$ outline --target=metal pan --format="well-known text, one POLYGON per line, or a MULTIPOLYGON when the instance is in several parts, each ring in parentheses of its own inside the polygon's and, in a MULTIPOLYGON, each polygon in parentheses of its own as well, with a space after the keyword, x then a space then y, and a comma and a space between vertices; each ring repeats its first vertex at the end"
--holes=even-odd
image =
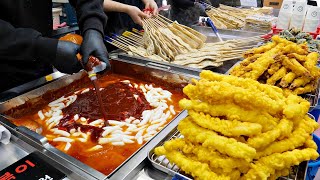
MULTIPOLYGON (((49 144, 43 136, 27 131, 19 131, 21 127, 17 127, 4 119, 0 118, 0 122, 10 128, 12 132, 19 132, 28 139, 31 139, 36 142, 42 142, 40 143, 32 143, 39 151, 48 153, 48 157, 55 160, 66 167, 72 172, 76 173, 80 176, 85 177, 90 177, 90 179, 105 179, 110 178, 114 179, 113 176, 115 176, 119 179, 135 169, 147 156, 147 152, 164 137, 167 135, 168 127, 170 132, 170 130, 175 127, 178 122, 177 115, 165 128, 156 135, 150 141, 146 143, 116 169, 112 173, 107 176, 88 166, 74 158, 60 151, 49 144), (124 166, 127 162, 130 166, 124 166), (139 159, 135 158, 137 155, 139 159), (115 173, 119 171, 122 173, 115 173)), ((132 77, 149 82, 152 79, 164 80, 174 86, 176 85, 182 87, 181 84, 186 84, 191 82, 191 78, 198 78, 200 71, 198 70, 181 68, 174 66, 169 66, 141 59, 122 59, 116 58, 111 61, 113 73, 132 77)), ((12 108, 25 104, 23 103, 41 101, 41 96, 48 92, 58 90, 85 76, 84 71, 70 76, 67 76, 41 87, 4 102, 0 104, 0 113, 9 112, 12 108)))

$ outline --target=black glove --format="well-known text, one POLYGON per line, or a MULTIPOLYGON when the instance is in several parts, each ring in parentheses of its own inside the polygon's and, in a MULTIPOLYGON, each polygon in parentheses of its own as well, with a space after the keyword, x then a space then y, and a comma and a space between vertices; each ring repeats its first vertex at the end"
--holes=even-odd
POLYGON ((172 2, 174 7, 179 8, 186 9, 190 7, 194 6, 194 0, 173 0, 172 2))
POLYGON ((60 41, 56 39, 48 38, 44 37, 40 37, 36 40, 35 44, 36 48, 36 56, 37 60, 42 60, 52 65, 61 72, 70 74, 75 73, 82 69, 82 67, 76 56, 79 52, 80 50, 80 46, 71 42, 65 41, 60 41))
POLYGON ((56 56, 55 60, 52 62, 53 66, 59 70, 61 72, 67 73, 69 74, 77 72, 81 70, 83 68, 82 67, 78 59, 77 58, 77 54, 78 54, 80 50, 80 46, 71 42, 59 40, 57 47, 56 56))
POLYGON ((89 56, 91 55, 97 58, 101 61, 105 62, 107 66, 105 70, 109 70, 111 68, 110 63, 108 59, 108 54, 107 50, 103 41, 103 37, 101 33, 96 30, 90 29, 86 31, 85 30, 84 37, 81 47, 82 60, 84 64, 87 64, 89 56))

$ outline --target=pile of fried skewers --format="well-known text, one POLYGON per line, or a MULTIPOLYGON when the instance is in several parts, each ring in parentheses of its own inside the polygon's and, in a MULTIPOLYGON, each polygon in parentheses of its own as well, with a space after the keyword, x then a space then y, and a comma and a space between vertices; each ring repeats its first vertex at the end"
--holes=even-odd
POLYGON ((318 52, 308 52, 308 48, 306 44, 297 44, 274 35, 271 42, 259 47, 246 52, 244 56, 245 59, 238 65, 233 68, 230 74, 239 77, 254 79, 259 81, 259 82, 277 86, 283 88, 287 92, 292 92, 295 94, 304 94, 315 90, 320 76, 320 70, 317 66, 318 56, 318 52))
MULTIPOLYGON (((256 10, 248 9, 244 9, 236 8, 220 4, 220 7, 218 8, 213 7, 207 4, 206 5, 206 13, 214 23, 217 28, 222 29, 241 29, 245 27, 247 19, 247 17, 254 16, 258 16, 258 15, 262 18, 263 16, 268 17, 264 15, 264 13, 271 14, 270 12, 272 12, 272 8, 265 7, 263 8, 257 8, 256 10)), ((255 23, 258 24, 270 24, 266 19, 260 20, 256 18, 255 23)), ((269 25, 267 30, 270 30, 272 24, 270 25, 269 25)))
POLYGON ((171 62, 172 63, 197 68, 204 68, 210 66, 216 67, 222 65, 224 61, 240 58, 245 51, 254 47, 257 43, 261 41, 261 37, 255 37, 237 40, 232 40, 216 43, 205 43, 206 39, 206 36, 190 28, 168 19, 160 15, 143 20, 144 33, 125 32, 122 36, 107 37, 107 42, 125 51, 129 54, 148 58, 154 60, 171 62))
POLYGON ((318 159, 317 146, 312 139, 311 133, 318 128, 318 124, 308 116, 309 102, 296 95, 284 93, 282 89, 274 86, 263 84, 251 79, 245 79, 227 75, 221 75, 208 71, 202 71, 200 75, 200 81, 193 80, 195 85, 190 84, 185 87, 183 91, 191 99, 184 99, 179 102, 180 107, 188 110, 188 116, 179 123, 178 130, 184 136, 165 142, 163 146, 155 148, 155 154, 159 156, 164 155, 172 163, 176 164, 181 170, 195 178, 204 180, 219 179, 275 179, 280 176, 288 175, 291 167, 305 161, 318 159))

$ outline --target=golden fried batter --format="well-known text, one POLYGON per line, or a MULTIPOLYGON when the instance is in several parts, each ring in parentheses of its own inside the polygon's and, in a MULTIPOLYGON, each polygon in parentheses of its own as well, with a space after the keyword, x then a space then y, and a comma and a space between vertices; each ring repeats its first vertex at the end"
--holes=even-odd
POLYGON ((313 78, 319 77, 320 73, 319 67, 318 69, 317 66, 316 67, 318 60, 319 56, 317 52, 313 52, 309 54, 308 54, 306 58, 306 61, 304 63, 304 67, 308 70, 309 70, 313 78))
POLYGON ((296 53, 291 53, 287 55, 289 58, 294 58, 298 60, 300 62, 305 62, 307 59, 308 58, 304 55, 300 55, 296 53))
POLYGON ((250 164, 246 161, 242 159, 228 157, 212 149, 201 146, 201 144, 194 145, 191 143, 181 138, 180 138, 165 142, 164 146, 167 151, 179 150, 186 154, 194 154, 197 160, 209 164, 212 169, 221 168, 224 173, 228 173, 236 169, 237 168, 241 169, 241 172, 247 172, 249 169, 250 164))
POLYGON ((254 62, 250 64, 246 67, 243 69, 249 68, 250 70, 251 71, 243 75, 243 77, 252 79, 256 80, 267 70, 269 66, 275 62, 274 58, 281 50, 283 46, 282 42, 270 50, 266 52, 254 62))
POLYGON ((216 73, 214 73, 208 70, 204 70, 200 73, 200 77, 207 80, 212 81, 223 81, 235 86, 238 86, 249 90, 253 93, 261 93, 265 94, 271 98, 271 99, 276 100, 284 99, 285 98, 281 89, 277 87, 268 85, 262 84, 254 80, 250 79, 239 78, 232 76, 227 76, 216 73))
POLYGON ((211 117, 210 115, 200 112, 200 113, 190 110, 188 113, 192 120, 193 121, 198 125, 204 128, 210 129, 220 133, 226 136, 235 136, 237 137, 242 135, 249 136, 256 135, 260 133, 261 133, 262 127, 261 125, 256 123, 242 122, 234 120, 232 121, 228 120, 224 120, 216 117, 211 117))
POLYGON ((267 71, 268 73, 268 74, 272 75, 278 71, 280 71, 278 70, 282 67, 282 63, 280 62, 276 62, 272 64, 267 71))
POLYGON ((276 72, 268 79, 267 80, 267 84, 271 85, 275 85, 275 83, 286 75, 287 71, 288 70, 284 67, 281 68, 276 72))
POLYGON ((291 132, 293 127, 293 123, 290 121, 286 119, 282 119, 276 127, 272 130, 261 134, 252 138, 249 138, 248 140, 248 144, 252 147, 256 148, 257 149, 262 148, 267 146, 273 142, 278 138, 281 136, 288 136, 291 132))
POLYGON ((202 79, 195 85, 187 85, 182 91, 191 99, 196 99, 213 104, 218 104, 223 102, 227 102, 237 104, 241 104, 241 106, 251 109, 258 108, 267 110, 267 112, 274 115, 275 114, 282 112, 283 106, 285 105, 283 101, 276 101, 270 98, 263 93, 251 93, 250 90, 245 89, 230 84, 226 82, 213 82, 202 79))
POLYGON ((276 153, 269 156, 263 157, 259 159, 256 163, 252 165, 252 169, 250 169, 248 173, 243 176, 243 179, 267 179, 271 174, 275 174, 275 170, 281 170, 288 167, 295 165, 298 165, 300 162, 312 159, 315 160, 319 155, 316 150, 310 148, 300 150, 296 149, 295 150, 282 153, 276 153))
POLYGON ((249 162, 249 161, 253 160, 251 159, 256 156, 256 150, 246 144, 239 142, 232 138, 228 138, 223 136, 221 136, 214 132, 201 127, 195 124, 191 121, 189 117, 188 117, 179 122, 178 129, 182 135, 189 140, 194 143, 201 143, 204 147, 216 149, 218 151, 223 154, 226 154, 232 157, 238 158, 242 158, 249 162))
POLYGON ((296 78, 292 83, 289 88, 290 89, 294 89, 298 87, 304 86, 311 81, 311 78, 304 76, 302 77, 296 78))
POLYGON ((203 112, 211 115, 212 116, 219 117, 223 116, 230 120, 234 120, 246 122, 257 123, 261 125, 262 127, 262 132, 265 132, 272 129, 276 126, 277 121, 279 121, 278 119, 273 117, 269 114, 263 111, 247 110, 238 106, 233 104, 229 104, 223 105, 224 104, 216 105, 211 105, 207 103, 194 100, 181 99, 179 103, 180 107, 184 109, 197 111, 198 112, 203 112))
POLYGON ((289 59, 288 57, 284 56, 282 56, 283 60, 283 64, 285 67, 289 69, 297 75, 300 76, 305 76, 309 77, 311 76, 309 71, 304 67, 295 59, 291 58, 289 59))
POLYGON ((314 90, 315 90, 316 86, 316 83, 318 82, 314 81, 308 84, 303 87, 299 87, 295 89, 294 89, 293 93, 296 94, 303 94, 311 92, 314 90))
POLYGON ((280 86, 281 86, 285 88, 289 86, 290 82, 291 84, 292 82, 296 77, 296 74, 293 72, 288 72, 281 80, 280 84, 279 82, 280 86))
POLYGON ((204 180, 209 180, 213 179, 220 180, 230 180, 230 178, 225 176, 219 176, 210 169, 208 164, 199 162, 187 157, 180 152, 178 151, 171 151, 167 152, 163 146, 155 148, 155 154, 160 155, 165 155, 166 157, 169 161, 174 163, 185 172, 192 175, 194 177, 204 180))
POLYGON ((304 144, 306 140, 315 129, 318 128, 318 124, 313 120, 306 116, 303 120, 300 121, 298 125, 292 133, 293 134, 286 139, 279 141, 277 141, 273 143, 262 151, 261 152, 257 152, 257 156, 254 158, 259 158, 261 157, 270 155, 274 153, 281 153, 287 151, 292 150, 303 145, 304 144))

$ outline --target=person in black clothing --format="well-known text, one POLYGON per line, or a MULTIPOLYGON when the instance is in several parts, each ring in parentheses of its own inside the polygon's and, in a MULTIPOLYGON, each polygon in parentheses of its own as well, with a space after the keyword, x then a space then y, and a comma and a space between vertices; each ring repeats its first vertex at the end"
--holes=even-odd
POLYGON ((76 8, 79 27, 82 35, 84 39, 81 47, 73 43, 50 38, 52 31, 52 0, 0 0, 0 92, 1 92, 19 85, 33 80, 48 74, 52 73, 52 65, 60 71, 66 73, 73 73, 80 70, 81 66, 75 55, 79 52, 82 54, 84 64, 86 64, 90 55, 92 55, 105 62, 110 66, 107 55, 107 51, 103 41, 104 33, 104 29, 106 25, 107 17, 103 11, 103 0, 70 0, 70 3, 76 8))
POLYGON ((148 18, 150 15, 147 14, 142 11, 143 9, 148 8, 153 9, 153 10, 152 14, 156 15, 157 13, 158 7, 155 1, 153 0, 104 0, 104 9, 109 19, 108 20, 108 25, 106 29, 106 34, 110 35, 113 33, 120 34, 125 31, 127 30, 131 30, 132 28, 141 29, 142 23, 142 19, 144 18, 148 18))
MULTIPOLYGON (((195 3, 198 1, 192 0, 170 0, 169 2, 172 6, 171 19, 174 20, 175 20, 182 24, 189 26, 191 26, 195 24, 199 21, 199 16, 205 14, 204 11, 204 7, 202 7, 199 3, 195 3)), ((209 1, 205 0, 201 0, 204 2, 208 2, 206 3, 210 4, 215 7, 219 7, 220 0, 211 0, 209 1)))

